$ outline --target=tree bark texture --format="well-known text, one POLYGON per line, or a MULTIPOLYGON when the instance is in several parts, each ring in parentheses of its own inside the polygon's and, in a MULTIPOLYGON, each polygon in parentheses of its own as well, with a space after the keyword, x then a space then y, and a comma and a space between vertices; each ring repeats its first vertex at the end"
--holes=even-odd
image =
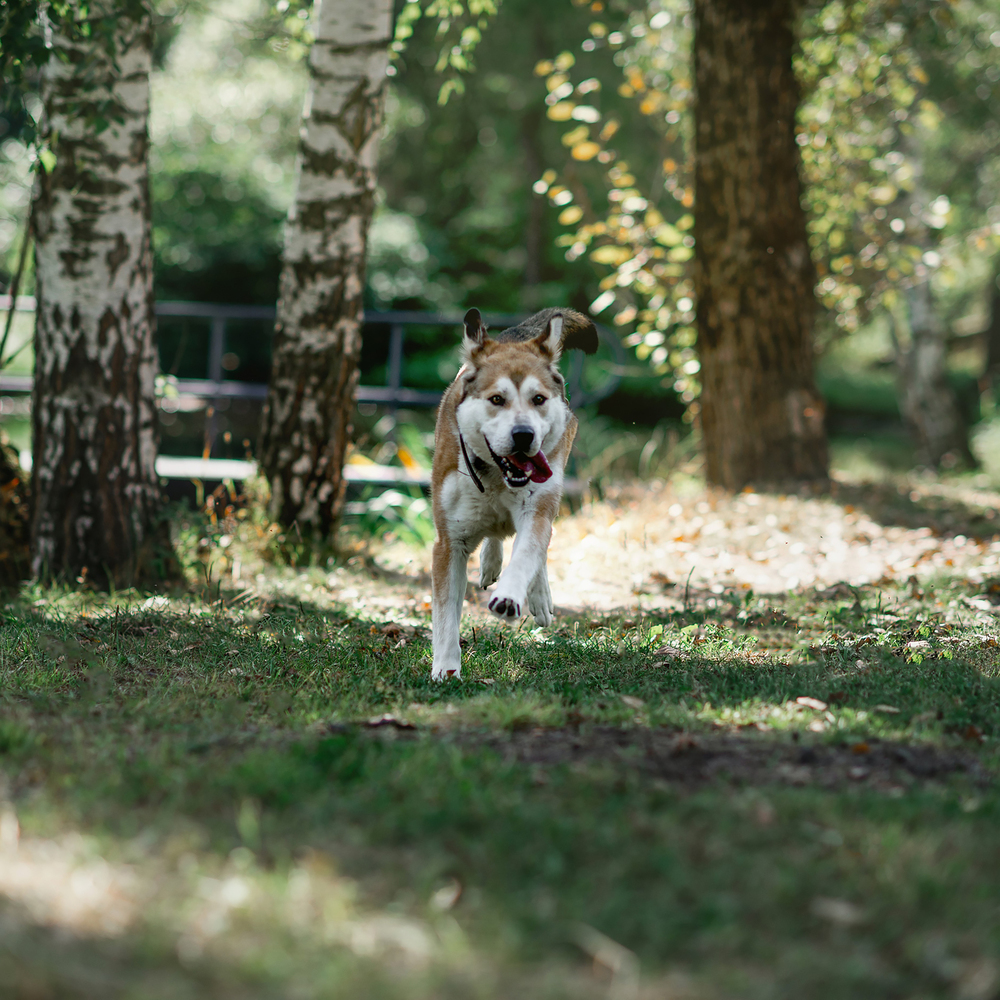
POLYGON ((1000 375, 1000 272, 994 278, 991 294, 990 315, 989 325, 986 332, 987 353, 984 376, 988 383, 992 386, 1000 375))
POLYGON ((311 85, 303 116, 296 197, 287 222, 270 387, 263 414, 259 450, 260 464, 271 485, 270 515, 280 523, 325 537, 338 519, 343 493, 342 469, 351 428, 360 344, 361 311, 368 229, 374 206, 379 141, 392 21, 392 0, 321 0, 317 16, 317 32, 310 59, 311 85))
POLYGON ((916 446, 918 463, 932 467, 960 464, 972 467, 977 464, 970 448, 966 424, 959 407, 955 392, 947 377, 947 333, 933 306, 929 281, 924 280, 906 290, 905 296, 909 315, 910 339, 906 349, 897 346, 898 360, 897 396, 901 413, 916 446))
MULTIPOLYGON (((149 89, 152 35, 149 11, 132 16, 118 9, 114 59, 94 39, 54 40, 67 58, 49 60, 43 82, 47 143, 56 163, 40 171, 33 208, 37 299, 33 408, 32 571, 41 578, 84 578, 100 587, 125 586, 148 580, 169 549, 155 472, 157 432, 150 206, 147 169, 149 89)), ((115 13, 115 5, 109 0, 91 7, 92 14, 115 13)))
POLYGON ((823 405, 814 382, 812 341, 815 275, 809 252, 794 125, 800 92, 792 69, 794 0, 695 0, 694 60, 697 96, 695 107, 695 277, 698 339, 702 378, 701 417, 708 482, 735 490, 752 483, 764 485, 826 481, 828 468, 823 405))
POLYGON ((11 445, 5 433, 0 428, 0 587, 15 585, 30 574, 30 501, 27 478, 19 463, 17 452, 11 445))

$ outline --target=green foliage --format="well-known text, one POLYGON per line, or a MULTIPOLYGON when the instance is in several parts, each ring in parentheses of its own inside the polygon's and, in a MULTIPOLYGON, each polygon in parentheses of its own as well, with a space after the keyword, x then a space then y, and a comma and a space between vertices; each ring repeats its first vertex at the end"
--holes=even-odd
MULTIPOLYGON (((0 102, 8 122, 15 121, 28 141, 35 141, 39 123, 36 110, 26 98, 36 84, 39 73, 51 58, 76 60, 75 71, 79 79, 86 81, 100 60, 115 61, 117 40, 122 21, 140 22, 151 15, 150 0, 122 0, 111 5, 83 0, 0 0, 0 102), (80 44, 85 54, 81 62, 79 52, 71 53, 70 48, 80 44)), ((99 132, 119 116, 119 112, 113 100, 96 93, 87 93, 85 82, 78 102, 79 112, 87 116, 99 132)))
POLYGON ((277 12, 267 3, 229 0, 205 10, 189 9, 177 22, 177 32, 153 80, 151 115, 151 177, 157 295, 163 298, 272 304, 277 297, 283 222, 293 192, 295 144, 306 81, 302 58, 308 21, 298 15, 307 11, 302 5, 277 12))
POLYGON ((481 40, 491 18, 497 15, 502 0, 406 0, 396 19, 395 36, 390 50, 394 58, 405 51, 408 41, 413 36, 416 23, 423 17, 437 20, 436 33, 439 51, 434 71, 444 76, 438 94, 438 103, 445 106, 452 94, 461 95, 465 93, 465 85, 462 75, 474 71, 472 55, 481 40))
MULTIPOLYGON (((931 276, 950 316, 968 309, 968 298, 982 288, 984 267, 972 263, 995 254, 996 125, 985 112, 997 102, 995 75, 985 54, 995 52, 996 3, 843 2, 808 5, 800 29, 802 49, 796 65, 803 87, 799 134, 814 259, 821 277, 817 292, 838 329, 852 332, 882 305, 895 308, 900 288, 931 276)), ((631 13, 619 31, 595 20, 583 49, 613 51, 623 77, 617 89, 633 103, 625 114, 613 116, 593 96, 571 52, 539 63, 536 71, 547 78, 549 118, 568 127, 561 139, 571 153, 568 166, 542 174, 537 185, 561 211, 558 221, 570 230, 558 239, 570 261, 585 255, 607 271, 592 310, 608 314, 629 333, 624 341, 689 403, 699 394, 690 269, 694 240, 686 233, 694 198, 690 186, 692 90, 690 60, 690 0, 656 0, 631 13), (619 142, 642 119, 661 137, 662 165, 650 175, 649 156, 624 155, 619 142), (591 192, 578 178, 586 172, 605 189, 608 211, 597 209, 591 192)))

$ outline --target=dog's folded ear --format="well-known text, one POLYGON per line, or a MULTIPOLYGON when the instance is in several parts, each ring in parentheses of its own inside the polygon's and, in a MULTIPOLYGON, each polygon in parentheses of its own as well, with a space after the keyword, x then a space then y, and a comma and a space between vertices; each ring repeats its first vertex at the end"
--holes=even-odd
POLYGON ((478 308, 471 308, 464 317, 464 327, 465 347, 472 348, 482 346, 486 338, 487 331, 478 308))
POLYGON ((564 350, 578 349, 587 354, 593 354, 597 352, 599 345, 599 336, 595 325, 590 318, 574 310, 565 310, 564 315, 565 319, 562 345, 564 350))
POLYGON ((595 325, 589 318, 574 310, 568 309, 555 309, 544 311, 550 315, 544 317, 547 321, 545 330, 535 338, 535 342, 555 358, 565 350, 578 349, 588 354, 594 354, 599 346, 599 339, 595 325))

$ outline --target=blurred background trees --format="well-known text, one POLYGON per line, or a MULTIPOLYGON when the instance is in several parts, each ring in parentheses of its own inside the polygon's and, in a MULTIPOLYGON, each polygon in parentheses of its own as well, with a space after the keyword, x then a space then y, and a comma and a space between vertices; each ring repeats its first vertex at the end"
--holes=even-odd
MULTIPOLYGON (((476 47, 472 72, 462 69, 461 26, 440 14, 408 21, 388 86, 379 184, 370 234, 365 299, 369 307, 515 312, 560 302, 588 309, 620 333, 633 358, 623 388, 585 418, 580 447, 635 432, 634 451, 619 461, 636 469, 656 423, 658 441, 678 440, 701 424, 702 375, 695 288, 693 5, 687 0, 540 3, 505 0, 476 47)), ((805 4, 797 13, 795 67, 801 93, 796 130, 818 300, 814 336, 834 465, 882 458, 892 466, 960 467, 969 460, 964 439, 974 425, 974 453, 992 476, 993 395, 985 371, 997 257, 1000 4, 996 0, 833 2, 805 4), (951 414, 952 429, 933 442, 918 421, 935 401, 951 414), (914 297, 925 299, 930 323, 914 322, 914 297)), ((157 297, 271 304, 277 299, 283 219, 292 200, 294 159, 310 41, 309 3, 228 0, 207 5, 161 1, 156 8, 150 155, 157 297)), ((0 130, 0 279, 16 265, 30 163, 24 140, 34 93, 16 99, 6 88, 0 130)), ((405 382, 416 387, 438 388, 456 371, 453 345, 432 331, 412 337, 405 382)), ((270 355, 263 329, 235 333, 225 369, 241 379, 265 379, 270 355)), ((197 341, 175 322, 160 329, 161 365, 166 373, 198 374, 197 341)), ((165 450, 192 453, 183 413, 163 412, 165 450)), ((375 336, 361 348, 362 380, 379 381, 385 369, 384 345, 375 336)), ((233 419, 226 454, 243 455, 254 421, 233 419)), ((24 448, 24 413, 4 412, 5 425, 24 448)), ((383 414, 357 415, 362 444, 383 414)))

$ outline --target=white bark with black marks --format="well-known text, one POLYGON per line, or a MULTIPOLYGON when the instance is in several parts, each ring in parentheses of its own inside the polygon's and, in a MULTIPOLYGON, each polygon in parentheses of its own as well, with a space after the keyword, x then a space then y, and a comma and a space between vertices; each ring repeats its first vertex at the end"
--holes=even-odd
POLYGON ((263 416, 259 451, 261 466, 271 485, 271 517, 311 533, 328 534, 338 518, 343 490, 342 469, 350 433, 360 347, 360 324, 367 236, 374 205, 379 141, 392 22, 392 0, 322 0, 316 13, 317 31, 310 60, 311 84, 303 116, 296 197, 287 222, 271 381, 263 416))
POLYGON ((66 59, 51 58, 44 74, 45 137, 56 162, 39 173, 33 211, 37 297, 33 415, 33 469, 32 570, 41 577, 85 577, 101 586, 133 584, 149 574, 155 547, 164 543, 155 466, 157 438, 150 204, 148 186, 148 122, 152 35, 149 11, 136 10, 134 17, 108 1, 91 6, 92 15, 117 14, 114 59, 93 39, 55 39, 66 59))

